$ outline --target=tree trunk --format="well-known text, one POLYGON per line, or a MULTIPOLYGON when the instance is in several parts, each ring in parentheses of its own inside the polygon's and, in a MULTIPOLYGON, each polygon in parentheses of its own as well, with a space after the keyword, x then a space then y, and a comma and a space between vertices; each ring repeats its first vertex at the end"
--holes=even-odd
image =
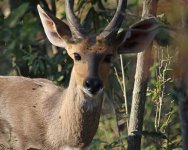
MULTIPOLYGON (((129 126, 128 133, 128 150, 140 150, 141 148, 141 136, 139 135, 134 134, 135 131, 138 132, 142 131, 143 122, 145 105, 146 98, 147 86, 149 75, 149 69, 153 62, 152 53, 152 46, 151 46, 143 52, 139 53, 137 56, 137 63, 136 70, 134 87, 133 91, 132 104, 131 109, 129 126)), ((156 14, 157 8, 157 4, 158 0, 144 0, 143 3, 143 10, 142 17, 155 16, 156 14)))

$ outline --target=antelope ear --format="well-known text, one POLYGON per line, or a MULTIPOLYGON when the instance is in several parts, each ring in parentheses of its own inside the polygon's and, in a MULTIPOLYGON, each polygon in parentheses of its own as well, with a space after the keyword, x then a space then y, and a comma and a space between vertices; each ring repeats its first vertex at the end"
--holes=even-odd
POLYGON ((159 24, 157 20, 154 18, 150 18, 148 19, 142 20, 131 26, 128 30, 129 31, 122 31, 119 35, 119 39, 117 39, 121 41, 120 45, 118 49, 118 53, 137 53, 142 51, 146 49, 150 45, 154 38, 157 33, 157 29, 159 24))
POLYGON ((46 12, 38 5, 37 7, 42 24, 44 28, 46 34, 50 42, 54 45, 60 47, 65 47, 66 45, 66 44, 71 37, 71 32, 69 28, 69 26, 59 19, 46 12))

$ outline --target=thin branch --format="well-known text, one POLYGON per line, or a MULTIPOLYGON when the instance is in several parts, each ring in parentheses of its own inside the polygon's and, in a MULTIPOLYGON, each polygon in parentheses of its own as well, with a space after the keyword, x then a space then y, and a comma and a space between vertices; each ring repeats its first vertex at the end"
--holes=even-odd
MULTIPOLYGON (((124 66, 123 63, 123 58, 121 54, 120 56, 121 67, 123 82, 123 94, 125 105, 125 113, 127 117, 128 115, 128 106, 127 102, 126 89, 125 76, 124 66)), ((129 120, 127 119, 126 121, 127 125, 127 129, 128 131, 129 124, 129 120)))

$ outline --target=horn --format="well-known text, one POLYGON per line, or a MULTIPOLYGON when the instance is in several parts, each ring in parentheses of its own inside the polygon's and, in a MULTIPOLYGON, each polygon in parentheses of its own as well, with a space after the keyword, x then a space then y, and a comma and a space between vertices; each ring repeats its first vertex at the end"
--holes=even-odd
POLYGON ((121 25, 123 21, 126 7, 127 5, 127 0, 119 0, 118 3, 118 5, 115 13, 114 16, 110 22, 99 36, 104 39, 109 40, 114 37, 116 36, 117 32, 121 25))
POLYGON ((68 23, 71 31, 73 35, 77 38, 83 38, 84 34, 84 30, 78 19, 75 15, 73 11, 74 1, 75 0, 65 0, 65 11, 68 23))

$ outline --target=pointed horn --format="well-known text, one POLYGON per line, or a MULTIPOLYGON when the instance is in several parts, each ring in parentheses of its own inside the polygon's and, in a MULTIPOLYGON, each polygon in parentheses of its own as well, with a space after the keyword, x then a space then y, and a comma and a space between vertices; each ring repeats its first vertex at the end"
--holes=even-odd
POLYGON ((126 7, 127 5, 127 0, 119 0, 118 3, 118 4, 115 15, 114 16, 110 22, 99 36, 102 38, 107 39, 105 40, 109 40, 115 36, 116 36, 117 32, 121 25, 123 21, 126 7))
POLYGON ((83 28, 80 23, 78 19, 75 15, 73 11, 74 1, 75 0, 65 0, 65 9, 67 20, 69 24, 70 29, 73 35, 77 38, 83 38, 84 34, 83 28))

